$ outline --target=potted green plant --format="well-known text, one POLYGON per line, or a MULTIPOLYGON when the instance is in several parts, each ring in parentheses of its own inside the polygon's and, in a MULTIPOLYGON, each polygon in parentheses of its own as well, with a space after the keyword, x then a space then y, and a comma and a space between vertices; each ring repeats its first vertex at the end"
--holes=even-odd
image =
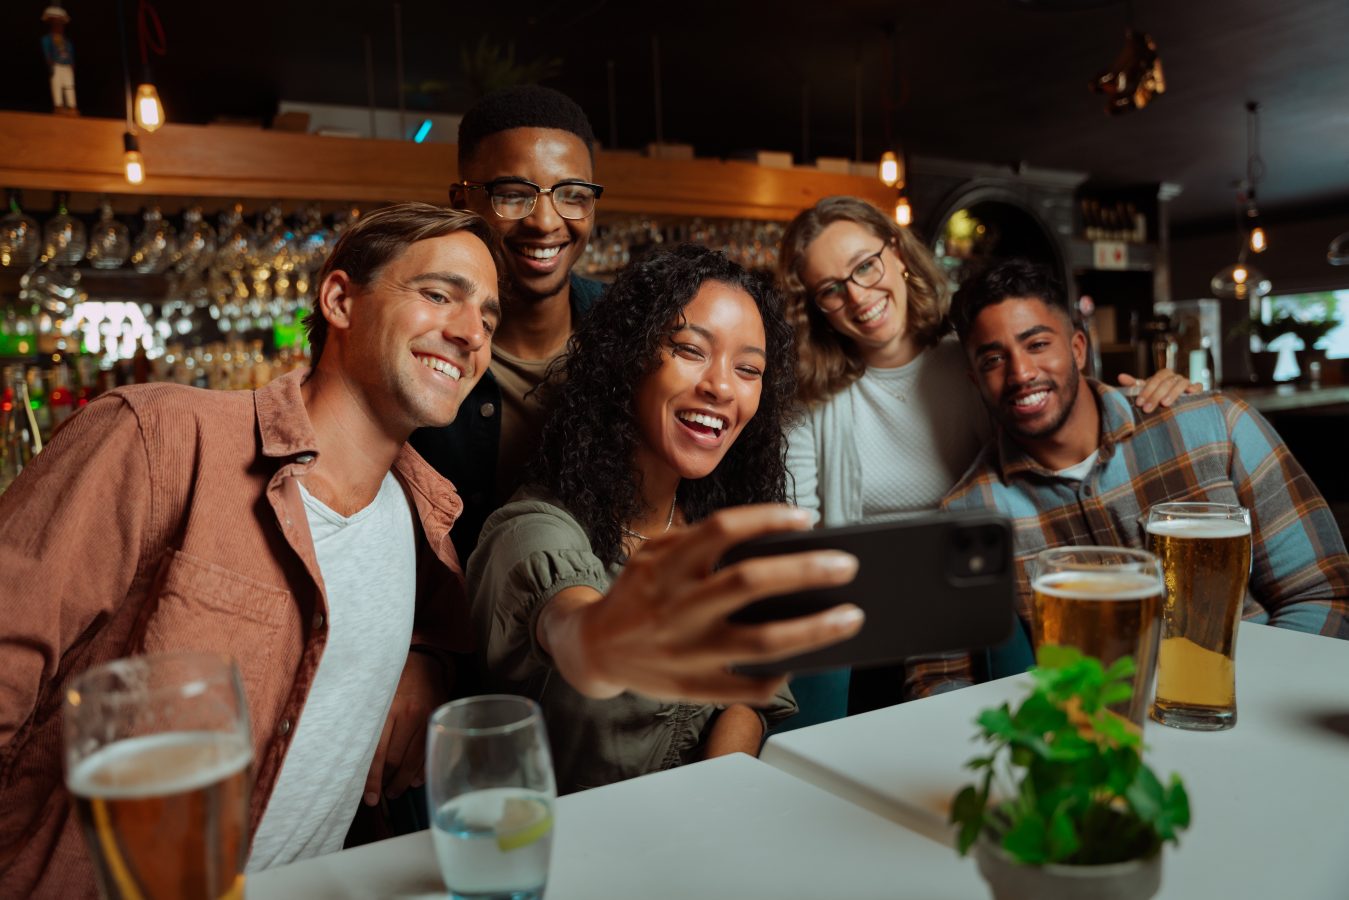
POLYGON ((1142 759, 1142 739, 1135 726, 1106 707, 1129 698, 1134 664, 1127 656, 1107 668, 1071 647, 1045 646, 1038 651, 1032 691, 1014 712, 1007 704, 983 711, 976 720, 989 750, 966 764, 982 777, 955 795, 951 818, 958 827, 958 851, 963 855, 971 849, 995 900, 1022 900, 1051 897, 1061 900, 1147 900, 1160 886, 1162 844, 1174 842, 1190 820, 1189 798, 1176 774, 1164 785, 1142 759))

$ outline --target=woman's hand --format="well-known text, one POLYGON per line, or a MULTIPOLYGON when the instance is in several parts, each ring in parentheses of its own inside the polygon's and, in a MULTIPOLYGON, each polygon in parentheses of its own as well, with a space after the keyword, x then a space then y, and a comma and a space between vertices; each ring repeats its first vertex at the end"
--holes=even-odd
POLYGON ((767 533, 809 529, 812 514, 784 505, 758 505, 722 510, 695 526, 677 529, 647 542, 630 560, 605 596, 585 587, 561 591, 539 616, 538 636, 565 679, 582 694, 603 699, 629 690, 655 698, 715 703, 768 704, 784 677, 752 677, 731 673, 733 664, 773 661, 830 645, 854 635, 864 622, 861 609, 849 603, 796 619, 752 625, 731 623, 726 617, 750 602, 780 593, 849 584, 859 566, 854 556, 838 551, 820 551, 745 560, 716 571, 714 567, 730 547, 767 533))
POLYGON ((1152 412, 1159 406, 1169 407, 1183 394, 1200 392, 1203 387, 1165 367, 1141 382, 1133 375, 1123 374, 1118 376, 1119 384, 1125 388, 1138 386, 1134 402, 1144 412, 1152 412))

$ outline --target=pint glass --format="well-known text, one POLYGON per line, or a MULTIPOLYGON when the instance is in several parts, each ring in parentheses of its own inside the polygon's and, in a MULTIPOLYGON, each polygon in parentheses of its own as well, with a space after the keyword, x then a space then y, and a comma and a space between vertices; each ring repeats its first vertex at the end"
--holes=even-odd
POLYGON ((114 661, 87 671, 73 682, 65 697, 64 720, 67 786, 72 794, 103 896, 111 900, 177 898, 211 900, 243 898, 252 751, 247 710, 239 674, 231 660, 216 656, 186 653, 142 656, 114 661))
POLYGON ((1161 559, 1166 587, 1156 701, 1152 717, 1165 724, 1185 729, 1216 730, 1234 727, 1236 720, 1234 653, 1236 632, 1249 579, 1252 547, 1249 511, 1242 507, 1222 504, 1181 502, 1157 504, 1149 509, 1145 527, 1153 552, 1161 559))
POLYGON ((1124 656, 1132 657, 1136 666, 1130 699, 1110 707, 1141 730, 1150 705, 1160 630, 1159 620, 1163 597, 1161 571, 1156 556, 1144 551, 1113 547, 1064 547, 1043 551, 1035 558, 1030 571, 1034 596, 1032 628, 1036 648, 1045 645, 1071 646, 1098 659, 1107 667, 1124 656))

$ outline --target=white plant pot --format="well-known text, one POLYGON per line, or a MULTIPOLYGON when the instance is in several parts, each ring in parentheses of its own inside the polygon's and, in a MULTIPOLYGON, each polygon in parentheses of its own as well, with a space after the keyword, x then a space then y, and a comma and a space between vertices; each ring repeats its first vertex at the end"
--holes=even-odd
POLYGON ((981 837, 971 849, 981 874, 989 885, 993 900, 1105 900, 1150 900, 1161 887, 1161 851, 1148 858, 1112 864, 1089 866, 1050 864, 1039 866, 1024 865, 1014 861, 997 845, 981 837))

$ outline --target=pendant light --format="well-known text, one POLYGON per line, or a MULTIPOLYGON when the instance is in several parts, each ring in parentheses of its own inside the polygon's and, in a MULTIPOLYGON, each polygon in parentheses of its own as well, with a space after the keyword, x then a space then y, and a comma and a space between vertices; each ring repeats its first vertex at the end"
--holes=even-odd
POLYGON ((1248 255, 1262 253, 1268 246, 1268 239, 1255 201, 1257 184, 1264 174, 1264 164, 1259 152, 1258 102, 1248 101, 1246 105, 1247 115, 1247 155, 1246 178, 1240 182, 1237 197, 1237 229, 1241 242, 1236 262, 1217 272, 1209 283, 1214 296, 1221 299, 1250 300, 1262 298, 1270 293, 1273 285, 1263 272, 1248 263, 1248 255))

